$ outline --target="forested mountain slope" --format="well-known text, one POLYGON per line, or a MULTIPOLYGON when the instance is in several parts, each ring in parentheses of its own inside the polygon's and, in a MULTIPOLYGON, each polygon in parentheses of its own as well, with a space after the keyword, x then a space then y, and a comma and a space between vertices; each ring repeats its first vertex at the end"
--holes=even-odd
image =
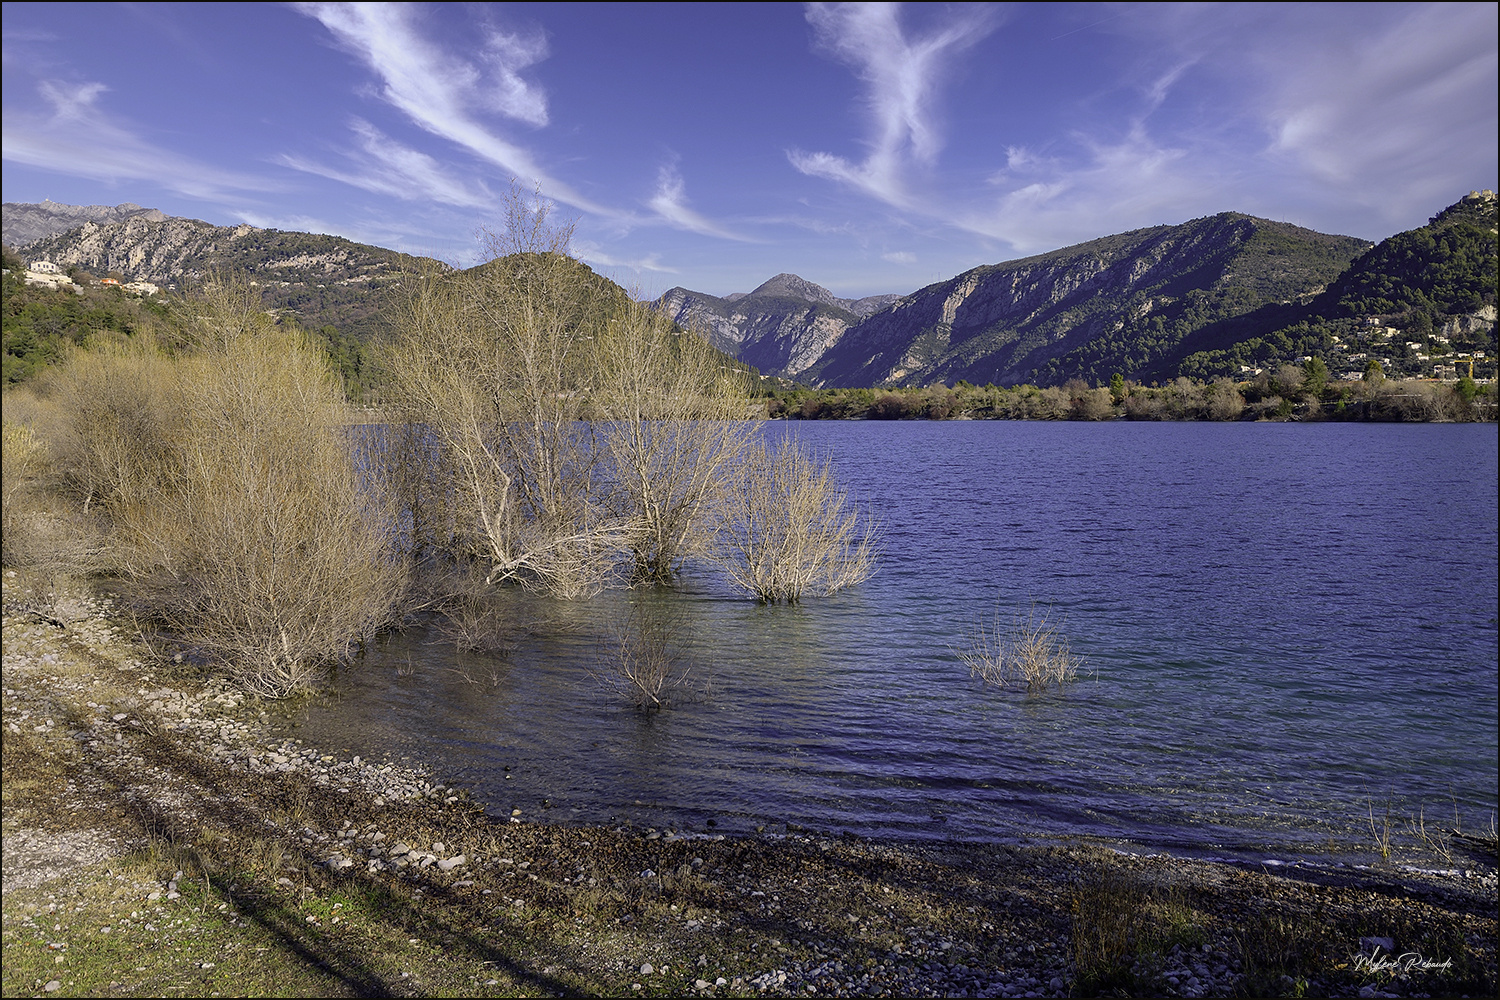
POLYGON ((1485 352, 1487 374, 1493 375, 1500 206, 1493 192, 1474 192, 1432 217, 1427 225, 1394 235, 1361 255, 1319 295, 1295 306, 1263 309, 1230 323, 1206 326, 1185 341, 1180 373, 1200 378, 1237 372, 1244 366, 1269 367, 1303 356, 1321 356, 1336 372, 1346 364, 1358 369, 1374 356, 1387 374, 1432 376, 1440 363, 1462 353, 1485 352))
POLYGON ((1059 384, 1074 377, 1098 384, 1117 370, 1131 375, 1169 358, 1188 335, 1207 324, 1322 290, 1368 244, 1355 238, 1325 235, 1290 225, 1231 212, 1172 226, 1160 226, 1110 236, 1022 260, 984 266, 915 292, 849 330, 806 374, 815 385, 844 386, 946 382, 1059 384))

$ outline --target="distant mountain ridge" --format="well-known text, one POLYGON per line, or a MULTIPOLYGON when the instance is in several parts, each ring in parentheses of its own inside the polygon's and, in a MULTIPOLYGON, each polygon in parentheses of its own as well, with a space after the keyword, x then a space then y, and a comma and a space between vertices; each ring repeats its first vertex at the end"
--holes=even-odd
POLYGON ((900 298, 894 294, 869 296, 859 299, 839 298, 827 289, 792 273, 780 273, 749 292, 719 297, 674 286, 653 303, 681 326, 701 332, 717 347, 768 374, 797 377, 835 345, 848 328, 900 298))
POLYGON ((107 224, 122 222, 130 218, 141 218, 159 222, 169 217, 163 212, 127 202, 112 207, 103 205, 75 206, 45 200, 41 203, 4 203, 0 216, 0 238, 7 247, 19 248, 35 240, 65 232, 88 222, 107 224))
MULTIPOLYGON (((1491 351, 1495 324, 1497 206, 1493 192, 1473 192, 1416 229, 1390 237, 1378 245, 1233 212, 1108 236, 1019 260, 984 265, 908 294, 845 299, 793 273, 777 274, 751 291, 720 297, 676 287, 653 304, 681 326, 701 332, 720 350, 764 372, 827 388, 972 383, 1058 385, 1075 378, 1099 386, 1117 372, 1130 379, 1215 378, 1320 356, 1331 366, 1359 368, 1373 359, 1394 369, 1431 377, 1437 358, 1457 351, 1491 351)), ((303 325, 368 340, 390 329, 398 277, 418 260, 334 236, 210 224, 135 206, 7 205, 3 215, 7 234, 75 222, 73 228, 14 245, 30 259, 169 285, 220 270, 238 272, 260 285, 268 306, 292 312, 303 325)))
POLYGON ((1230 212, 1171 226, 1160 226, 1109 236, 1021 260, 982 266, 913 293, 849 330, 804 376, 813 384, 844 387, 945 382, 1058 384, 1075 377, 1098 385, 1115 371, 1138 373, 1166 361, 1186 336, 1205 323, 1320 290, 1370 244, 1354 238, 1326 235, 1291 225, 1230 212))
POLYGON ((1474 191, 1432 216, 1426 225, 1393 235, 1367 250, 1323 290, 1295 302, 1271 304, 1224 322, 1205 324, 1183 341, 1181 362, 1172 371, 1198 379, 1284 363, 1301 356, 1319 356, 1335 369, 1361 371, 1373 357, 1385 372, 1433 377, 1450 352, 1487 358, 1481 366, 1492 370, 1496 318, 1497 274, 1500 270, 1500 204, 1493 191, 1474 191))
MULTIPOLYGON (((168 216, 156 210, 127 211, 122 221, 102 222, 88 216, 98 207, 57 206, 54 202, 45 214, 54 220, 84 219, 66 231, 50 233, 15 247, 30 259, 47 259, 63 268, 78 267, 98 276, 113 272, 163 285, 199 279, 215 271, 241 273, 260 286, 268 306, 293 312, 304 325, 316 330, 328 324, 365 341, 390 329, 393 285, 413 258, 387 249, 356 243, 342 237, 260 228, 248 225, 216 226, 201 220, 168 216)), ((4 225, 9 232, 13 215, 30 219, 36 206, 5 204, 4 225)))

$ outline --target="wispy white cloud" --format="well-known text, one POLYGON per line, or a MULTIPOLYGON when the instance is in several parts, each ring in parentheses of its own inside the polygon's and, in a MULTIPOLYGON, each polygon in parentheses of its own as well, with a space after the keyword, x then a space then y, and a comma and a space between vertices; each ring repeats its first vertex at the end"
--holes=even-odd
POLYGON ((820 44, 854 67, 866 86, 874 127, 867 158, 857 163, 830 153, 791 153, 792 163, 804 173, 845 183, 893 208, 899 219, 927 218, 1030 253, 1116 231, 1233 209, 1291 219, 1330 230, 1369 236, 1371 214, 1406 222, 1474 186, 1489 186, 1495 174, 1497 115, 1496 6, 1487 4, 1335 5, 1146 5, 1082 29, 1121 36, 1113 46, 1130 54, 1077 105, 1055 109, 1063 128, 1008 147, 983 186, 936 168, 941 145, 934 112, 940 78, 925 57, 947 62, 962 44, 940 30, 914 42, 900 29, 896 8, 812 7, 808 15, 820 44))
POLYGON ((383 81, 380 96, 422 129, 459 146, 480 159, 502 168, 526 186, 540 185, 552 199, 585 211, 611 217, 621 214, 591 200, 545 170, 528 149, 496 133, 483 117, 497 115, 539 128, 549 122, 545 92, 522 77, 524 70, 547 57, 546 39, 488 31, 478 61, 469 61, 452 52, 444 51, 421 36, 413 22, 415 11, 409 4, 302 3, 296 8, 321 22, 347 50, 363 61, 383 81))
POLYGON ((679 269, 661 264, 659 253, 652 253, 637 257, 629 258, 618 257, 610 254, 597 244, 586 241, 574 241, 573 250, 585 262, 603 267, 616 267, 629 269, 638 273, 644 271, 674 274, 680 273, 679 269))
POLYGON ((1421 199, 1453 194, 1483 161, 1494 164, 1496 131, 1497 13, 1494 4, 1422 4, 1391 23, 1365 28, 1357 45, 1318 46, 1315 54, 1305 40, 1284 57, 1272 60, 1269 51, 1261 65, 1268 84, 1260 110, 1272 137, 1268 152, 1326 184, 1386 189, 1402 178, 1411 194, 1421 199))
POLYGON ((47 80, 39 84, 39 94, 51 112, 43 113, 7 107, 3 120, 3 159, 17 163, 103 182, 147 181, 187 196, 207 200, 232 200, 237 193, 279 190, 280 186, 265 178, 214 167, 154 144, 131 130, 129 122, 100 108, 99 99, 109 89, 99 82, 69 83, 47 80))
POLYGON ((1209 113, 1230 127, 1201 127, 1203 142, 1190 156, 1204 179, 1220 168, 1224 176, 1216 191, 1221 201, 1306 213, 1324 227, 1378 216, 1409 224, 1474 185, 1487 185, 1496 173, 1498 8, 1493 4, 1432 4, 1142 5, 1113 25, 1133 43, 1187 69, 1196 93, 1220 92, 1209 113))
POLYGON ((373 192, 409 200, 431 200, 463 208, 492 209, 498 204, 493 194, 481 183, 468 183, 451 175, 435 158, 396 142, 362 119, 355 119, 351 124, 361 151, 350 155, 358 169, 354 171, 342 170, 298 156, 284 154, 278 161, 295 169, 332 179, 373 192))
POLYGON ((1226 176, 1215 171, 1207 178, 1186 149, 1167 147, 1154 140, 1141 122, 1137 122, 1125 137, 1108 143, 1081 134, 1070 137, 1071 158, 1043 157, 1018 148, 1008 150, 1007 167, 990 178, 990 184, 1000 191, 993 201, 979 199, 951 210, 946 219, 960 228, 1008 243, 1021 252, 1039 251, 1097 236, 1111 229, 1128 228, 1167 218, 1180 220, 1184 211, 1191 213, 1226 176))
POLYGON ((833 153, 792 150, 787 154, 794 167, 805 174, 850 184, 893 206, 908 207, 913 203, 903 176, 910 162, 929 167, 935 164, 942 143, 935 104, 943 72, 958 52, 972 45, 993 31, 996 20, 989 7, 965 7, 925 37, 908 37, 900 22, 900 4, 816 4, 809 4, 806 16, 813 28, 817 44, 853 67, 867 87, 865 98, 872 125, 868 155, 858 164, 833 153))
POLYGON ((752 242, 749 238, 736 233, 705 217, 688 206, 684 182, 674 162, 663 165, 660 169, 656 191, 648 203, 657 216, 676 228, 704 235, 745 242, 752 242))

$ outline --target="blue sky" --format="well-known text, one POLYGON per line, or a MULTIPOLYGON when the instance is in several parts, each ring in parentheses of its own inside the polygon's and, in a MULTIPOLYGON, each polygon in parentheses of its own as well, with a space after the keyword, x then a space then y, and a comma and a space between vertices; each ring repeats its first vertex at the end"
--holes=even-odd
POLYGON ((576 227, 575 250, 598 270, 649 296, 676 285, 723 295, 789 270, 847 296, 909 291, 968 269, 1126 230, 1234 210, 1374 240, 1416 225, 1469 190, 1497 184, 1497 6, 1493 4, 919 4, 112 4, 4 3, 4 201, 112 204, 128 201, 212 222, 324 232, 468 264, 512 181, 541 190, 576 227))

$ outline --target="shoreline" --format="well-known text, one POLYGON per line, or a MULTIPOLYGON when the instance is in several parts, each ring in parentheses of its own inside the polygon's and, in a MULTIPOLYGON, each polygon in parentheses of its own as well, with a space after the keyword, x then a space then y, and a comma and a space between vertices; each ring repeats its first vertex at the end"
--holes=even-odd
POLYGON ((269 736, 266 711, 233 689, 175 674, 133 643, 108 602, 81 588, 47 597, 42 576, 6 574, 4 595, 5 995, 188 991, 339 995, 631 994, 772 995, 1223 995, 1303 992, 1328 996, 1493 995, 1496 982, 1495 860, 1474 859, 1456 874, 1402 867, 1262 863, 1122 853, 1081 840, 1028 844, 863 839, 796 829, 783 835, 721 836, 625 827, 553 825, 485 814, 466 794, 426 770, 332 754, 311 742, 269 736))

